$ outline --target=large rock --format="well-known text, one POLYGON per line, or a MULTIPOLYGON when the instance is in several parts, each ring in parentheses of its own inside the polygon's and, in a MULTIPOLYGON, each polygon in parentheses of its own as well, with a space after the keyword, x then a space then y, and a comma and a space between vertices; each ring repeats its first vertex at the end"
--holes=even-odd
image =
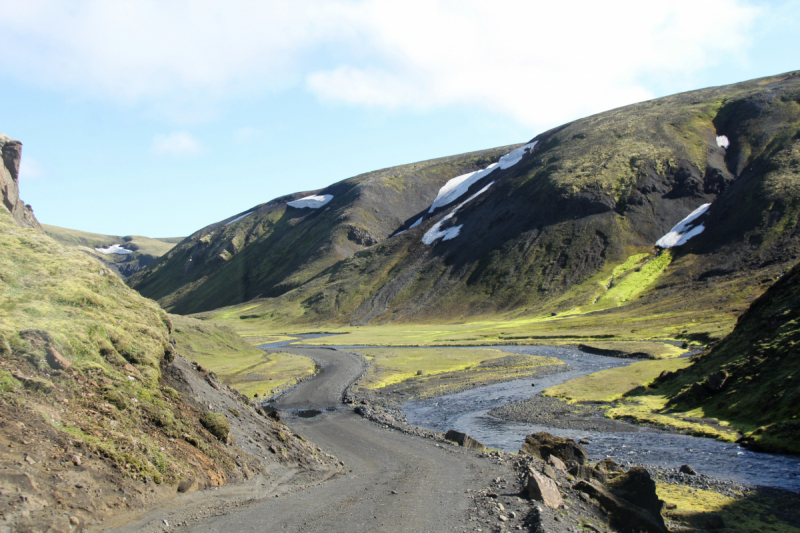
POLYGON ((580 465, 586 464, 588 457, 587 451, 580 445, 574 442, 572 439, 556 437, 546 432, 540 432, 526 436, 525 442, 520 450, 521 454, 531 455, 545 461, 552 455, 560 459, 564 462, 568 464, 572 461, 576 462, 580 465))
POLYGON ((228 421, 223 414, 209 412, 200 420, 203 426, 213 435, 222 441, 227 441, 230 431, 230 427, 228 421))
POLYGON ((66 370, 70 367, 72 363, 51 346, 47 346, 46 349, 47 357, 46 355, 46 360, 50 367, 57 370, 66 370))
POLYGON ((463 447, 482 451, 486 449, 486 446, 466 434, 450 429, 445 435, 445 439, 458 444, 463 447))
POLYGON ((646 510, 633 504, 626 500, 611 493, 598 480, 580 480, 572 488, 584 493, 597 500, 609 514, 610 521, 615 528, 624 533, 668 533, 661 514, 654 516, 646 510))
POLYGON ((2 156, 2 164, 0 164, 0 199, 3 205, 11 214, 15 222, 22 227, 43 229, 36 219, 30 206, 25 204, 19 197, 19 185, 18 185, 22 143, 0 133, 0 152, 2 156))
POLYGON ((665 503, 657 497, 655 483, 645 469, 640 467, 630 468, 628 472, 621 474, 608 481, 606 485, 610 491, 616 495, 621 497, 630 503, 645 510, 653 516, 659 523, 663 525, 663 520, 661 512, 665 503))
POLYGON ((556 484, 553 480, 532 469, 528 473, 527 489, 529 497, 534 500, 541 501, 550 508, 556 509, 564 503, 556 484))
POLYGON ((604 483, 624 473, 624 471, 616 462, 609 458, 606 458, 596 464, 592 472, 592 477, 604 483))

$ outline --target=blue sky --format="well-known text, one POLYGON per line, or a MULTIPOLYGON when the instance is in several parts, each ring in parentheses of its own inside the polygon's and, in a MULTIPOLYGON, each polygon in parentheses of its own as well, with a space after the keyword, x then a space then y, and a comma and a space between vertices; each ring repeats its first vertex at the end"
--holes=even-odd
POLYGON ((561 123, 625 104, 692 89, 724 84, 800 69, 800 0, 766 2, 723 0, 660 2, 658 6, 638 1, 558 3, 527 0, 506 2, 337 0, 250 2, 125 0, 1 2, 0 47, 4 51, 0 66, 0 131, 24 143, 20 190, 42 223, 116 235, 182 236, 273 198, 296 191, 314 190, 363 172, 416 161, 525 141, 561 123))

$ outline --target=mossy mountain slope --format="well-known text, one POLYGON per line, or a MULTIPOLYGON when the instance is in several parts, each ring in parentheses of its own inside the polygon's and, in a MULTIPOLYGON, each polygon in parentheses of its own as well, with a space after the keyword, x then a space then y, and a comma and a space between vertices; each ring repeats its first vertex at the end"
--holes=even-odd
POLYGON ((304 284, 324 270, 356 252, 383 241, 402 225, 410 223, 411 217, 427 207, 441 186, 451 178, 489 165, 515 147, 503 147, 375 171, 342 181, 321 190, 298 193, 276 199, 221 222, 203 228, 180 243, 160 260, 129 279, 129 284, 144 295, 157 300, 169 311, 183 314, 208 310, 261 297, 275 297, 304 284), (287 203, 312 194, 333 195, 331 202, 319 209, 290 207, 287 203))
POLYGON ((42 228, 46 234, 63 245, 74 247, 98 259, 114 272, 125 279, 167 252, 183 239, 179 238, 166 238, 160 239, 134 235, 122 236, 105 235, 64 228, 44 224, 42 228), (95 249, 105 249, 117 243, 133 253, 127 254, 103 254, 95 249))
POLYGON ((680 412, 701 408, 704 415, 728 421, 745 434, 745 442, 764 450, 800 453, 800 388, 798 384, 800 365, 800 267, 795 266, 755 301, 739 319, 732 333, 705 353, 701 354, 692 365, 658 381, 658 392, 673 391, 666 412, 680 412))
POLYGON ((294 437, 286 427, 256 413, 246 400, 201 369, 192 367, 175 352, 170 319, 157 303, 139 295, 108 269, 78 250, 59 244, 38 229, 22 226, 5 206, 0 207, 0 461, 5 466, 0 474, 0 531, 71 531, 121 516, 126 509, 140 509, 184 491, 218 485, 274 470, 282 466, 313 470, 319 449, 294 437), (202 425, 209 411, 230 419, 231 438, 221 440, 202 425), (261 445, 235 444, 235 438, 256 435, 266 446, 275 445, 275 453, 266 458, 261 445))
POLYGON ((377 324, 392 320, 437 322, 521 312, 536 314, 593 312, 598 316, 638 306, 634 313, 668 313, 687 308, 733 317, 766 288, 762 283, 795 264, 800 245, 797 221, 800 198, 800 72, 694 91, 616 109, 558 127, 535 137, 536 144, 515 166, 493 172, 473 185, 465 196, 492 186, 460 208, 442 208, 416 227, 342 260, 280 298, 258 300, 217 314, 259 319, 271 324, 377 324), (680 247, 661 253, 653 244, 694 209, 708 202, 712 206, 700 220, 706 230, 680 247), (437 224, 440 231, 460 226, 458 236, 424 245, 421 238, 437 224))

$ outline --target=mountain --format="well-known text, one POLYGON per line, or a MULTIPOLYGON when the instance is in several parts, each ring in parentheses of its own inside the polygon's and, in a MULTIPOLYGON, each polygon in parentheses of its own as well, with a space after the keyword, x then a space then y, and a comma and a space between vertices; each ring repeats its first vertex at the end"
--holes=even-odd
MULTIPOLYGON (((170 317, 153 301, 140 296, 111 271, 78 250, 62 245, 43 233, 28 207, 19 200, 16 178, 21 145, 15 141, 4 141, 14 158, 4 159, 3 182, 4 203, 0 208, 0 421, 1 464, 0 531, 70 531, 104 527, 99 522, 119 518, 175 497, 176 491, 185 492, 245 479, 258 474, 285 476, 299 470, 320 477, 331 467, 320 464, 321 450, 293 436, 286 426, 257 413, 245 398, 216 379, 213 374, 177 355, 170 317), (263 450, 271 444, 277 452, 265 455, 263 450)), ((226 354, 253 349, 207 322, 201 344, 216 353, 214 342, 221 343, 226 354)), ((187 330, 181 342, 190 345, 198 340, 187 330)))
MULTIPOLYGON (((730 332, 736 317, 782 273, 793 266, 800 252, 800 154, 800 73, 796 72, 730 85, 699 90, 627 106, 566 124, 535 137, 510 165, 501 165, 449 188, 462 195, 447 205, 434 205, 437 193, 430 189, 394 235, 276 291, 260 293, 261 298, 211 315, 261 320, 265 327, 380 324, 392 322, 440 323, 491 318, 551 317, 555 328, 580 320, 619 329, 629 336, 642 335, 638 324, 647 318, 648 336, 708 341, 730 332)), ((209 293, 203 304, 176 307, 181 313, 228 305, 234 298, 209 293)), ((417 190, 416 184, 408 181, 395 189, 398 198, 417 190)), ((290 264, 312 261, 313 255, 298 249, 290 264)), ((250 278, 254 261, 235 274, 240 283, 250 278)), ((275 264, 283 259, 264 252, 263 260, 275 264)), ((298 232, 308 220, 295 218, 298 232)), ((244 299, 259 293, 239 293, 244 299)))
POLYGON ((183 238, 152 238, 132 235, 126 236, 114 236, 91 233, 48 225, 41 225, 47 235, 63 245, 76 248, 100 260, 109 268, 122 277, 126 278, 153 262, 174 247, 183 238))
POLYGON ((384 241, 401 226, 411 224, 413 216, 426 208, 441 186, 453 177, 480 169, 495 162, 513 147, 503 147, 375 171, 342 181, 320 190, 298 193, 273 200, 195 232, 153 264, 130 278, 127 282, 142 294, 159 302, 165 309, 182 314, 208 310, 261 297, 276 297, 304 284, 329 267, 359 251, 384 241))

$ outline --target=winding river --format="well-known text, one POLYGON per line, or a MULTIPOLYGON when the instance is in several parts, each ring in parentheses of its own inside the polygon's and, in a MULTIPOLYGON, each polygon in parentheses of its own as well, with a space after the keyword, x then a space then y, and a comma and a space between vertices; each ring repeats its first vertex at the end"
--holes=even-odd
MULTIPOLYGON (((518 451, 526 435, 544 430, 557 436, 588 439, 587 449, 593 461, 609 457, 622 464, 650 464, 675 468, 688 463, 699 473, 748 484, 781 488, 800 492, 800 457, 752 452, 736 444, 637 427, 631 431, 611 433, 569 430, 503 420, 486 414, 492 409, 508 403, 524 400, 548 388, 578 377, 606 369, 631 364, 632 360, 595 355, 559 347, 543 346, 483 346, 513 353, 556 357, 569 365, 572 370, 536 378, 532 388, 530 379, 517 380, 480 387, 458 393, 421 401, 412 401, 402 406, 410 424, 439 431, 454 429, 469 434, 489 447, 510 452, 518 451)), ((372 348, 365 346, 334 346, 339 349, 372 348)), ((264 347, 277 348, 293 341, 285 341, 264 347)))

